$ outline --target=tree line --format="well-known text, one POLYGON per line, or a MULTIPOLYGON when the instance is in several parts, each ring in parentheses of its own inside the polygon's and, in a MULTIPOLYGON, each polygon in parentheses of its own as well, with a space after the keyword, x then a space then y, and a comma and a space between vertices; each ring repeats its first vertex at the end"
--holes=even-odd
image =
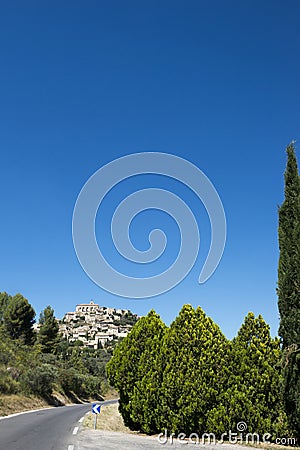
POLYGON ((41 313, 39 319, 39 332, 34 331, 35 316, 36 314, 33 307, 25 297, 20 294, 12 296, 3 291, 0 295, 0 394, 20 394, 41 396, 50 402, 55 402, 55 394, 63 394, 75 401, 79 398, 90 398, 97 399, 109 389, 105 372, 105 366, 111 355, 113 349, 93 349, 83 347, 81 342, 69 343, 59 332, 59 325, 54 315, 54 311, 51 306, 47 306, 41 313))
POLYGON ((184 305, 178 316, 168 328, 153 310, 146 316, 140 319, 125 339, 117 347, 107 367, 108 381, 118 390, 120 398, 119 409, 126 425, 132 429, 151 434, 166 430, 170 433, 200 433, 211 432, 220 437, 224 432, 237 429, 237 424, 242 421, 246 423, 248 432, 261 434, 270 433, 273 438, 294 436, 300 439, 300 180, 293 142, 287 149, 287 164, 285 174, 285 199, 279 210, 279 226, 278 305, 280 316, 279 338, 271 338, 269 327, 261 316, 256 317, 250 311, 233 341, 226 339, 219 327, 199 306, 196 310, 190 305, 184 305))
POLYGON ((226 338, 218 326, 211 318, 207 317, 201 308, 194 309, 191 305, 184 305, 178 316, 168 329, 153 309, 146 317, 142 317, 127 336, 117 347, 107 367, 107 371, 110 383, 118 390, 120 397, 120 411, 127 426, 134 430, 138 430, 150 434, 165 430, 177 434, 182 433, 186 434, 212 432, 219 436, 230 430, 235 430, 238 423, 242 421, 247 423, 248 431, 263 434, 268 432, 275 436, 284 436, 288 430, 287 418, 284 410, 281 389, 282 380, 280 362, 281 354, 279 338, 271 338, 269 327, 261 316, 255 317, 253 313, 248 314, 236 337, 231 341, 226 338))

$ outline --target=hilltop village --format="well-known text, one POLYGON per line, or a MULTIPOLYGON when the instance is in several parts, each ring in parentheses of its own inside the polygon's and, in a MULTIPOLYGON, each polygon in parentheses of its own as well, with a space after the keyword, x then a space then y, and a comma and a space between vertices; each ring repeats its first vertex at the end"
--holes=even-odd
POLYGON ((104 347, 115 341, 126 336, 130 331, 133 326, 140 317, 128 310, 111 308, 100 306, 91 300, 90 303, 77 304, 74 312, 69 312, 64 315, 63 319, 59 321, 59 326, 61 334, 70 342, 81 341, 83 346, 96 349, 104 347))

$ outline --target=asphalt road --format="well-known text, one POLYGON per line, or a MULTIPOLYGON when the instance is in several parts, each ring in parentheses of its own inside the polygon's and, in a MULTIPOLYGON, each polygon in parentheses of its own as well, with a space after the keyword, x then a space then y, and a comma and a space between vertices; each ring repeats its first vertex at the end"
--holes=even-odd
POLYGON ((172 442, 168 438, 168 442, 158 440, 157 436, 147 436, 105 431, 95 430, 83 430, 81 429, 77 436, 77 438, 74 450, 148 450, 181 449, 192 450, 196 449, 207 450, 249 450, 250 447, 243 446, 236 444, 216 444, 188 442, 179 441, 175 438, 172 442))
MULTIPOLYGON (((76 441, 79 423, 78 420, 91 410, 91 404, 78 405, 61 407, 48 409, 22 414, 12 417, 3 418, 0 422, 0 449, 11 450, 71 450, 76 441)), ((109 400, 105 402, 97 402, 101 404, 108 404, 117 402, 117 400, 109 400)))

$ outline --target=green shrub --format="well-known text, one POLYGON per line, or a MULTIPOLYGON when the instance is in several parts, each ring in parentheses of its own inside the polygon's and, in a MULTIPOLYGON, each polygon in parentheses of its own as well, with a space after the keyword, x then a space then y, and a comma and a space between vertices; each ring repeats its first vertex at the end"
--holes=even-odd
POLYGON ((65 369, 61 369, 58 376, 58 380, 63 390, 66 394, 73 392, 77 394, 80 390, 81 383, 80 374, 73 368, 69 368, 65 369))
POLYGON ((54 385, 57 380, 57 372, 55 368, 49 364, 42 364, 41 366, 28 369, 27 371, 23 373, 20 380, 23 392, 26 393, 30 392, 30 393, 39 395, 44 397, 51 396, 54 385))
POLYGON ((0 393, 5 394, 13 394, 17 393, 20 389, 20 387, 19 383, 10 376, 9 372, 5 369, 0 369, 0 393))

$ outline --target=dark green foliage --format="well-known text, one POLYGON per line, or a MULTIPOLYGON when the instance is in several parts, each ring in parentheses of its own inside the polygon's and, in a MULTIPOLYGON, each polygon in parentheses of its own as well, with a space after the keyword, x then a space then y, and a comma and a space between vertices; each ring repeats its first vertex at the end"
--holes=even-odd
POLYGON ((54 310, 48 305, 43 312, 41 312, 39 321, 40 327, 38 335, 38 342, 41 347, 41 351, 44 353, 55 353, 58 342, 59 326, 55 318, 54 314, 54 310))
POLYGON ((300 343, 300 180, 294 146, 293 142, 287 148, 287 164, 285 174, 285 198, 283 203, 279 210, 279 224, 278 231, 280 255, 278 269, 278 304, 280 316, 280 321, 279 334, 282 338, 283 352, 283 373, 284 377, 283 392, 286 411, 288 415, 291 426, 300 438, 300 365, 299 361, 300 343))
POLYGON ((35 333, 33 329, 34 319, 35 315, 35 311, 29 303, 27 299, 20 294, 18 294, 10 299, 4 311, 3 320, 4 318, 4 327, 9 336, 13 339, 21 339, 26 345, 30 345, 34 343, 35 333))
POLYGON ((62 387, 63 391, 69 394, 72 392, 78 393, 80 390, 81 384, 78 371, 77 372, 76 369, 72 368, 65 368, 60 371, 59 378, 59 382, 62 387))
POLYGON ((147 433, 154 432, 157 428, 156 424, 159 413, 160 401, 161 371, 159 368, 161 362, 160 357, 162 340, 167 328, 163 323, 158 315, 152 310, 147 317, 149 317, 148 330, 146 331, 147 343, 144 347, 138 363, 139 368, 138 373, 138 378, 135 384, 132 396, 130 400, 130 408, 131 418, 134 423, 136 428, 147 433))
POLYGON ((284 398, 286 411, 288 415, 291 428, 294 430, 297 437, 300 441, 300 375, 300 348, 295 346, 291 346, 284 351, 283 367, 284 385, 283 384, 284 398))
POLYGON ((202 434, 206 432, 214 433, 219 437, 225 432, 236 430, 237 422, 246 421, 249 432, 255 432, 260 434, 271 433, 273 437, 284 436, 288 431, 286 416, 284 412, 280 387, 282 382, 280 366, 281 354, 279 339, 271 339, 269 327, 259 315, 256 319, 253 313, 249 313, 236 338, 231 342, 227 340, 218 327, 199 307, 195 310, 189 305, 184 305, 179 315, 167 330, 155 312, 151 311, 147 317, 140 319, 129 334, 115 349, 113 357, 107 366, 109 380, 120 393, 120 410, 125 422, 131 429, 140 430, 149 434, 156 433, 167 429, 169 433, 202 434))
MULTIPOLYGON (((120 317, 119 319, 114 319, 113 324, 116 325, 124 326, 129 325, 134 325, 137 321, 138 320, 137 316, 133 314, 129 311, 128 313, 125 313, 125 315, 120 317)), ((117 313, 116 315, 118 315, 117 313)))
POLYGON ((4 312, 8 304, 12 297, 10 296, 5 292, 0 292, 0 325, 3 323, 4 319, 4 312))
POLYGON ((76 368, 66 368, 60 371, 58 380, 62 388, 65 393, 69 394, 73 393, 80 397, 84 397, 88 398, 91 397, 95 398, 100 395, 101 391, 101 378, 92 375, 84 374, 75 369, 76 368))
POLYGON ((206 316, 199 306, 196 311, 189 305, 184 305, 179 315, 171 325, 162 344, 162 381, 160 391, 160 419, 157 424, 160 430, 166 428, 175 433, 183 432, 189 434, 193 432, 201 433, 206 432, 207 412, 216 406, 218 397, 224 388, 226 364, 228 356, 229 344, 217 325, 211 319, 206 316))
POLYGON ((134 326, 128 336, 124 338, 116 348, 112 359, 107 365, 107 372, 109 381, 119 392, 120 399, 119 404, 119 409, 126 425, 133 429, 140 429, 140 419, 139 414, 143 415, 142 410, 137 415, 137 402, 135 396, 140 394, 134 392, 147 371, 150 370, 155 360, 165 328, 165 326, 159 317, 154 311, 150 311, 146 317, 142 317, 134 326), (135 397, 134 406, 132 406, 132 401, 135 397))
POLYGON ((104 379, 105 377, 105 362, 109 360, 107 353, 104 353, 103 357, 100 359, 101 358, 96 358, 93 356, 89 356, 83 357, 83 363, 89 373, 94 376, 100 377, 104 379))
POLYGON ((100 398, 103 388, 106 384, 105 367, 111 356, 104 349, 96 350, 74 345, 69 345, 65 349, 65 344, 57 346, 57 352, 58 358, 62 357, 63 362, 59 363, 60 368, 58 378, 58 383, 62 390, 69 395, 73 393, 80 397, 97 399, 100 398), (59 348, 63 348, 63 353, 59 354, 59 348))
POLYGON ((24 372, 20 378, 20 382, 22 387, 25 392, 29 392, 40 396, 47 397, 51 395, 57 376, 57 370, 52 365, 48 364, 42 364, 37 367, 31 368, 24 372))
POLYGON ((278 271, 278 304, 280 315, 280 321, 279 334, 282 338, 283 346, 284 349, 295 344, 300 345, 300 181, 294 147, 291 143, 287 149, 287 165, 285 173, 285 199, 279 210, 279 229, 278 227, 280 253, 278 271))
POLYGON ((243 421, 247 423, 249 432, 255 432, 260 434, 271 433, 273 437, 282 435, 287 429, 286 417, 283 411, 283 403, 281 397, 281 380, 280 359, 281 355, 279 339, 271 339, 269 327, 260 315, 256 319, 254 313, 249 313, 232 344, 229 365, 229 374, 226 391, 220 393, 218 406, 209 412, 208 419, 209 430, 221 435, 224 430, 235 430, 238 422, 243 421))

